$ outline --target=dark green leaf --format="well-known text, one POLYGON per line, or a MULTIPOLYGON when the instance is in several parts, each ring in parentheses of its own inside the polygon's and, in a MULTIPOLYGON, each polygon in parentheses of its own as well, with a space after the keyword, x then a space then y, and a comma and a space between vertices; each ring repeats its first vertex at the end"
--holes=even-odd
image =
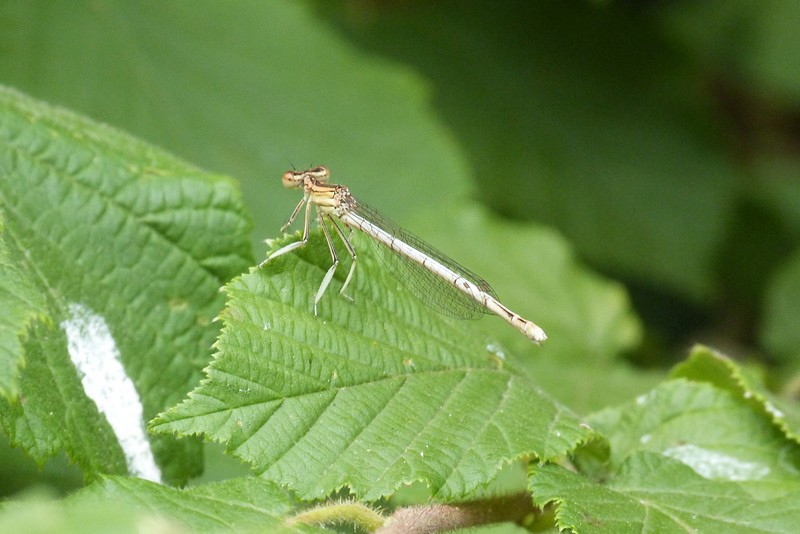
POLYGON ((550 339, 537 348, 502 321, 487 318, 476 325, 489 332, 514 354, 532 356, 519 359, 518 365, 531 379, 572 408, 584 413, 629 399, 649 389, 664 377, 661 373, 637 371, 620 360, 620 354, 633 349, 641 341, 641 325, 631 308, 627 293, 622 286, 599 276, 585 268, 562 237, 551 230, 537 225, 513 223, 495 217, 474 205, 468 204, 416 218, 412 229, 452 257, 457 258, 491 283, 504 304, 544 327, 550 339))
POLYGON ((353 46, 340 32, 314 14, 310 2, 252 0, 223 3, 205 0, 133 3, 116 1, 63 3, 46 1, 10 2, 0 7, 0 19, 15 31, 0 32, 0 81, 127 130, 206 168, 219 170, 242 180, 244 198, 260 231, 253 239, 260 240, 283 224, 290 201, 276 200, 282 172, 291 166, 304 167, 323 163, 331 168, 334 181, 350 184, 365 201, 387 206, 387 214, 400 220, 421 207, 438 206, 442 200, 466 196, 469 172, 451 135, 431 105, 431 90, 427 81, 408 68, 353 46))
POLYGON ((595 6, 590 2, 503 2, 495 2, 490 10, 483 3, 424 3, 401 13, 376 10, 370 19, 347 15, 330 4, 322 4, 348 35, 362 46, 415 66, 437 89, 436 105, 466 150, 479 187, 480 199, 501 213, 558 227, 583 256, 604 267, 695 300, 713 293, 715 281, 712 266, 714 246, 721 239, 727 213, 737 185, 736 171, 726 154, 722 137, 712 127, 714 117, 702 82, 659 31, 650 16, 633 16, 623 5, 595 6))
POLYGON ((800 249, 788 259, 770 282, 765 301, 764 320, 762 330, 763 342, 782 360, 787 361, 800 362, 800 331, 797 327, 797 318, 800 314, 800 249))
POLYGON ((704 63, 717 66, 726 76, 748 88, 749 93, 758 92, 767 95, 769 101, 778 100, 796 107, 800 93, 800 38, 796 31, 800 21, 800 4, 791 0, 766 0, 756 3, 745 0, 712 0, 703 2, 676 2, 669 6, 666 19, 672 32, 704 63))
POLYGON ((538 225, 511 223, 493 216, 473 204, 466 204, 453 209, 441 210, 419 221, 415 230, 454 258, 458 258, 492 284, 503 302, 517 312, 541 324, 550 339, 535 351, 526 339, 499 321, 484 321, 479 324, 491 328, 491 333, 516 352, 537 354, 545 359, 557 361, 584 359, 595 364, 613 361, 619 354, 636 346, 641 338, 640 324, 632 309, 624 288, 587 270, 579 261, 571 247, 556 232, 538 225))

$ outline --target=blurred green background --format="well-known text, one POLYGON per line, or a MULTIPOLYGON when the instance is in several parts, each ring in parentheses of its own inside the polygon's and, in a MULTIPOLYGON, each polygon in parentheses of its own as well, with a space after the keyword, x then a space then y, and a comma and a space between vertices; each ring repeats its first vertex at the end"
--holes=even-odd
MULTIPOLYGON (((564 236, 587 266, 624 285, 643 324, 644 339, 624 355, 643 378, 642 387, 679 358, 691 343, 702 341, 743 359, 763 364, 773 388, 797 395, 800 327, 800 3, 791 0, 569 1, 426 2, 422 1, 43 1, 0 0, 0 82, 135 134, 203 168, 237 178, 254 221, 254 258, 264 257, 263 238, 274 237, 299 198, 281 189, 279 179, 287 168, 324 164, 359 197, 448 252, 448 234, 459 234, 458 211, 478 204, 509 220, 545 225, 564 236)), ((61 461, 43 475, 78 484, 61 461)), ((16 489, 22 471, 2 474, 6 494, 16 489)), ((209 478, 225 476, 241 467, 229 463, 210 471, 209 478)), ((502 267, 486 278, 503 288, 502 267)), ((16 450, 1 460, 7 466, 18 462, 16 450)), ((477 259, 453 254, 468 267, 477 259)), ((530 262, 536 262, 536 250, 526 250, 530 262)))

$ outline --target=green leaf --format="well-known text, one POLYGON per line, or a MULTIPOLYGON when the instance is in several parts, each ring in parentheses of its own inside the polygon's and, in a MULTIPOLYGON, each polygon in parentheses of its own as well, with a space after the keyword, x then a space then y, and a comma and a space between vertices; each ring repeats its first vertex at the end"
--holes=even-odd
POLYGON ((223 304, 217 288, 252 262, 246 235, 249 225, 232 182, 207 174, 122 133, 36 101, 11 90, 0 88, 0 208, 6 221, 5 236, 10 263, 32 283, 45 317, 30 326, 23 347, 24 369, 19 380, 19 395, 0 403, 0 419, 13 444, 22 446, 39 464, 62 450, 92 478, 98 474, 127 472, 180 482, 199 469, 199 444, 159 438, 148 444, 143 422, 181 398, 197 379, 218 329, 209 325, 223 304))
POLYGON ((772 423, 782 431, 786 437, 800 443, 800 413, 795 403, 791 403, 775 395, 766 388, 762 381, 724 355, 702 346, 696 346, 692 351, 687 361, 675 367, 670 376, 685 378, 691 380, 708 382, 718 387, 729 391, 750 404, 772 421, 772 423))
POLYGON ((763 325, 761 335, 764 342, 770 350, 784 361, 800 363, 800 334, 797 327, 796 319, 800 314, 800 250, 796 250, 770 282, 765 300, 763 325))
POLYGON ((18 530, 20 525, 25 525, 26 532, 132 532, 210 532, 214 531, 259 532, 316 532, 324 530, 307 526, 296 528, 285 526, 286 517, 293 511, 294 501, 287 493, 267 481, 251 478, 238 478, 183 490, 171 488, 140 479, 120 477, 110 477, 77 493, 60 503, 23 501, 6 505, 0 512, 0 530, 7 532, 18 530))
POLYGON ((619 534, 629 533, 712 532, 738 533, 769 532, 781 533, 794 531, 800 519, 800 509, 797 505, 796 494, 761 501, 754 499, 737 484, 703 478, 679 461, 649 452, 639 451, 627 458, 620 467, 619 474, 606 484, 597 483, 557 465, 532 466, 530 484, 536 505, 557 504, 556 523, 559 529, 567 529, 584 534, 613 532, 619 534))
POLYGON ((8 400, 15 398, 18 393, 20 368, 24 363, 22 342, 27 338, 29 330, 36 321, 45 319, 45 305, 43 296, 36 291, 33 280, 20 270, 10 261, 4 239, 2 211, 0 214, 0 304, 3 312, 0 316, 0 394, 8 400))
MULTIPOLYGON (((215 357, 201 386, 191 393, 188 399, 150 423, 158 431, 201 435, 225 443, 233 454, 253 464, 256 473, 294 489, 303 498, 321 498, 346 485, 365 501, 392 494, 403 482, 424 481, 437 499, 459 499, 492 481, 503 465, 517 458, 533 456, 545 461, 564 455, 591 434, 574 416, 505 364, 487 339, 467 323, 436 314, 411 295, 376 260, 367 238, 357 233, 351 237, 359 253, 358 271, 349 289, 353 302, 336 296, 349 265, 341 265, 334 282, 320 302, 318 318, 312 314, 313 297, 331 261, 321 233, 314 232, 308 244, 295 254, 284 255, 228 284, 228 304, 221 316, 224 324, 215 357)), ((275 247, 297 240, 297 236, 274 243, 275 247)))
POLYGON ((677 379, 663 384, 628 404, 596 413, 588 418, 588 422, 609 441, 611 470, 620 469, 627 458, 639 451, 657 452, 683 462, 705 478, 740 483, 747 492, 757 496, 779 496, 800 490, 797 471, 800 466, 800 447, 786 436, 761 409, 757 409, 741 395, 703 382, 689 382, 683 379, 677 379))

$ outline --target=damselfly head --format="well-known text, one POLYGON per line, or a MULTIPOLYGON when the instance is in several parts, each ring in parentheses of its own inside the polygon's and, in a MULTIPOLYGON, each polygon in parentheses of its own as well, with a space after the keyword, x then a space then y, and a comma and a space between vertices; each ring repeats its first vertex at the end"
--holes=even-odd
POLYGON ((284 173, 282 179, 282 183, 284 187, 289 188, 299 188, 303 186, 304 180, 304 173, 297 171, 288 171, 284 173))

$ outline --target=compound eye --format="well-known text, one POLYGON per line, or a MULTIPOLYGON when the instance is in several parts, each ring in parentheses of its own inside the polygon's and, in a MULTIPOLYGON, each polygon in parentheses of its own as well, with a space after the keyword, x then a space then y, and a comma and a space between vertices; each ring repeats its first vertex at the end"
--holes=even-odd
POLYGON ((284 187, 289 188, 295 188, 300 186, 303 182, 302 174, 295 171, 288 171, 284 173, 282 179, 282 183, 284 187))

